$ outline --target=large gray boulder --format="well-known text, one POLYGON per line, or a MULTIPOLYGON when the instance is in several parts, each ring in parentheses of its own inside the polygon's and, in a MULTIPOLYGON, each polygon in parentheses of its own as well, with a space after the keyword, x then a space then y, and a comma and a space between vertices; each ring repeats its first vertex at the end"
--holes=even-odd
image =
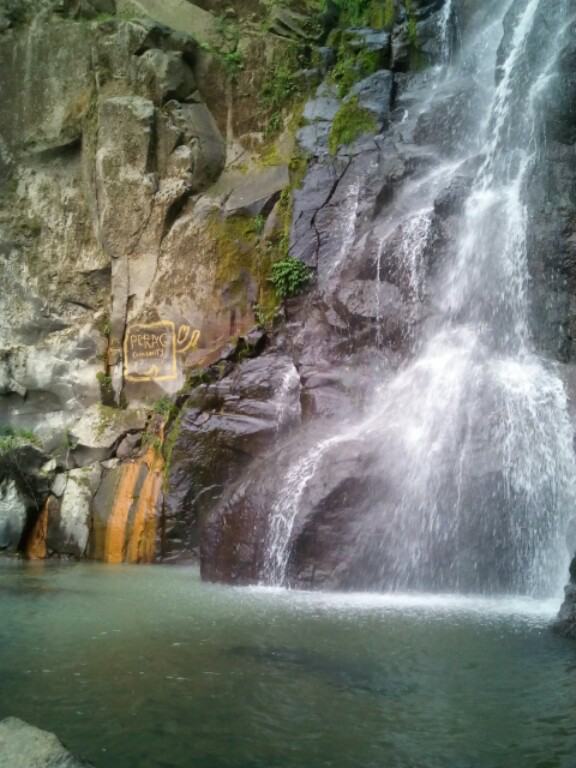
POLYGON ((8 717, 0 722, 0 764, 5 768, 89 768, 89 764, 76 758, 70 753, 66 749, 54 734, 40 729, 14 717, 8 717))

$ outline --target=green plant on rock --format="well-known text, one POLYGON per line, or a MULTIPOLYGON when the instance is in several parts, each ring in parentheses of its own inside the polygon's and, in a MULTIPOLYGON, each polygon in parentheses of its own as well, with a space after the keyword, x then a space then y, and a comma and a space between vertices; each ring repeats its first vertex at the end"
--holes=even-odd
POLYGON ((340 146, 347 145, 351 143, 364 133, 375 133, 377 126, 376 119, 370 111, 359 106, 357 96, 342 105, 335 116, 332 125, 329 138, 329 149, 332 154, 335 154, 340 146))
POLYGON ((160 398, 153 404, 152 408, 152 412, 163 416, 168 417, 172 408, 172 401, 170 396, 167 394, 160 398))
POLYGON ((259 235, 263 232, 266 220, 266 217, 262 214, 257 214, 253 219, 253 224, 252 229, 255 234, 259 235))
POLYGON ((311 280, 311 273, 309 268, 302 262, 292 257, 286 257, 276 262, 271 265, 271 276, 269 279, 273 286, 279 298, 285 298, 297 295, 302 292, 311 280))
POLYGON ((40 445, 40 440, 31 429, 25 429, 17 430, 10 426, 4 426, 0 432, 0 455, 5 455, 13 451, 13 450, 26 444, 40 445))
POLYGON ((244 68, 244 64, 242 55, 240 51, 236 50, 230 52, 219 54, 228 78, 231 82, 235 82, 237 77, 238 72, 244 68))

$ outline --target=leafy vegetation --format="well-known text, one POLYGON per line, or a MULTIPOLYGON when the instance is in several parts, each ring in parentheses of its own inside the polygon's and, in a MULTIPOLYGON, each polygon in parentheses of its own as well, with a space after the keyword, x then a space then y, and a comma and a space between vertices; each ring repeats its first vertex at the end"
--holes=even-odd
POLYGON ((152 412, 163 416, 168 417, 172 408, 172 401, 170 396, 167 394, 160 398, 153 404, 152 408, 152 412))
POLYGON ((311 280, 311 273, 308 267, 302 262, 292 257, 287 257, 272 264, 270 281, 273 285, 276 292, 279 298, 284 298, 299 295, 311 280))
POLYGON ((370 111, 360 107, 358 103, 357 97, 343 104, 335 115, 332 125, 329 138, 329 148, 331 153, 335 154, 341 145, 348 145, 358 138, 363 133, 375 133, 377 126, 376 121, 373 115, 370 111))
POLYGON ((28 429, 17 430, 9 426, 4 426, 0 432, 0 455, 4 455, 23 445, 28 444, 40 445, 40 441, 33 431, 28 429))

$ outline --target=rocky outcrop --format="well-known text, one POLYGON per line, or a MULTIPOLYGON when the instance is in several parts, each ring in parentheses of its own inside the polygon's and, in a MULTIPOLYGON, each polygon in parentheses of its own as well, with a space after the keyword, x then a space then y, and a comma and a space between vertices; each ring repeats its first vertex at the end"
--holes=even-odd
POLYGON ((570 582, 565 588, 565 597, 557 618, 553 626, 554 631, 558 634, 571 639, 576 639, 576 558, 573 558, 570 565, 570 582))
POLYGON ((168 435, 170 446, 167 480, 168 491, 164 501, 163 538, 163 557, 169 557, 197 550, 201 531, 207 514, 229 486, 249 463, 275 442, 278 437, 300 421, 300 379, 290 356, 268 353, 256 358, 243 361, 230 373, 214 383, 198 385, 168 435))
POLYGON ((24 545, 49 494, 57 462, 52 460, 36 445, 21 437, 8 435, 0 439, 0 549, 15 553, 24 545))
POLYGON ((69 753, 54 734, 35 727, 15 717, 9 717, 0 721, 0 760, 2 764, 11 768, 90 768, 88 763, 78 759, 69 753))
MULTIPOLYGON (((251 17, 239 18, 214 4, 201 7, 182 1, 146 2, 11 0, 0 13, 0 79, 8 108, 0 109, 0 327, 0 428, 20 436, 32 431, 54 463, 43 479, 34 459, 22 475, 19 448, 1 468, 1 548, 37 556, 90 556, 108 560, 152 560, 160 525, 163 480, 161 426, 156 421, 155 404, 178 392, 194 370, 213 363, 228 364, 226 348, 231 338, 245 335, 249 354, 260 354, 259 340, 252 341, 257 312, 270 319, 280 307, 269 280, 271 262, 284 252, 294 149, 293 128, 281 132, 290 120, 297 94, 307 89, 307 78, 285 91, 275 74, 279 61, 291 85, 296 71, 311 61, 308 20, 304 39, 288 10, 281 15, 287 34, 271 35, 251 17)), ((272 24, 281 23, 267 7, 258 6, 257 11, 272 24)), ((261 397, 274 401, 277 376, 261 397)), ((172 404, 165 399, 161 422, 172 404)))
MULTIPOLYGON (((315 270, 318 284, 313 298, 304 305, 289 307, 289 315, 294 321, 288 337, 300 378, 304 425, 267 455, 260 453, 232 485, 233 475, 227 474, 228 486, 220 501, 221 491, 209 501, 213 507, 201 531, 201 568, 205 579, 244 583, 279 577, 270 571, 270 552, 275 545, 272 518, 279 503, 293 519, 286 527, 284 582, 297 586, 352 587, 362 585, 357 565, 368 554, 371 543, 363 538, 362 523, 370 518, 376 499, 383 500, 388 492, 386 481, 373 460, 378 448, 370 441, 335 444, 322 441, 324 417, 339 419, 343 425, 362 421, 362 378, 373 376, 376 360, 382 377, 389 376, 402 358, 409 354, 413 329, 425 312, 414 266, 400 258, 393 245, 394 235, 378 228, 380 211, 398 208, 398 222, 402 222, 402 200, 396 198, 402 184, 424 172, 428 153, 436 151, 432 137, 418 134, 419 115, 404 121, 405 73, 414 59, 414 41, 405 40, 401 56, 398 41, 407 19, 398 17, 387 30, 356 28, 342 32, 342 50, 355 75, 328 76, 305 106, 297 139, 308 156, 307 172, 295 193, 289 253, 315 270), (359 115, 357 132, 340 134, 340 124, 351 125, 359 115), (369 60, 377 71, 364 70, 369 60)), ((436 219, 423 221, 422 251, 417 266, 422 275, 433 269, 432 235, 439 246, 454 209, 466 195, 465 180, 461 192, 439 189, 436 219)), ((442 2, 415 10, 419 32, 417 48, 424 58, 439 60, 442 51, 430 41, 437 33, 442 2)))

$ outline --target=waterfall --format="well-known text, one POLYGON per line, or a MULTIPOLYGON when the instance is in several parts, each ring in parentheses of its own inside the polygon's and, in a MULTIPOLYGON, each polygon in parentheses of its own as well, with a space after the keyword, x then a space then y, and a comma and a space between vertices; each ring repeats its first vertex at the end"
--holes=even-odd
MULTIPOLYGON (((383 589, 430 589, 493 593, 550 594, 559 588, 566 571, 568 556, 564 536, 576 497, 576 465, 565 391, 554 363, 540 354, 533 340, 528 262, 526 186, 538 157, 540 100, 553 73, 568 15, 565 2, 546 14, 543 0, 514 0, 486 28, 492 59, 477 87, 478 113, 459 162, 475 159, 477 169, 444 260, 435 277, 434 318, 419 329, 413 358, 384 383, 374 376, 372 404, 353 427, 335 426, 337 435, 317 445, 288 469, 272 511, 266 579, 283 584, 290 555, 291 537, 306 487, 318 469, 320 460, 360 434, 376 446, 380 471, 387 480, 387 498, 374 505, 358 543, 359 583, 383 589), (499 51, 496 83, 492 73, 505 12, 514 11, 513 28, 499 51), (549 34, 546 52, 534 52, 534 31, 545 17, 549 34)), ((428 246, 434 197, 444 177, 455 178, 458 163, 439 156, 427 200, 407 186, 402 222, 395 220, 401 205, 374 224, 382 233, 377 254, 377 279, 381 280, 381 262, 392 232, 396 232, 394 259, 406 269, 412 302, 420 302, 426 279, 423 255, 428 246)), ((446 2, 440 16, 445 66, 432 73, 439 83, 446 79, 446 66, 456 78, 466 59, 449 56, 447 47, 452 3, 446 2)))

